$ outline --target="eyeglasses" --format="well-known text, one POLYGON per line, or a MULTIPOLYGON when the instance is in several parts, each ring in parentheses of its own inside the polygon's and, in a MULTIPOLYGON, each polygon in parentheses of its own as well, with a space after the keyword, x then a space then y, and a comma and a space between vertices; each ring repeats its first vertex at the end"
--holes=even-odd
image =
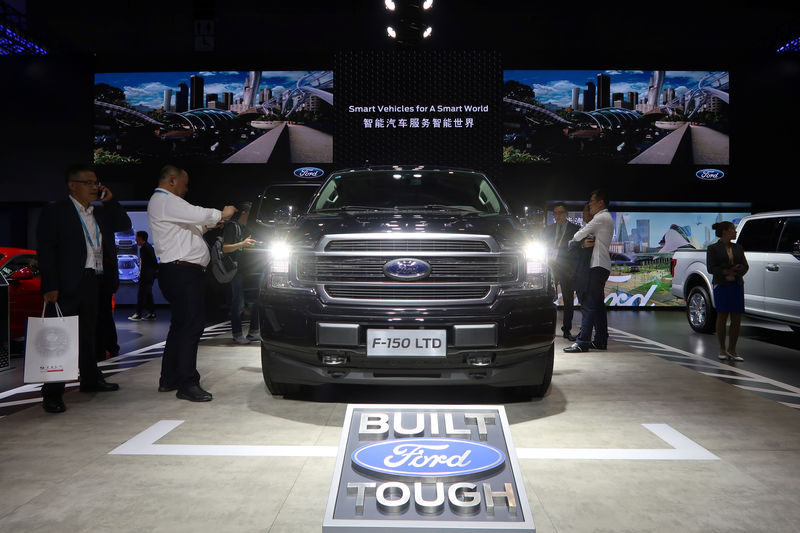
POLYGON ((95 186, 99 186, 102 184, 98 181, 94 180, 70 180, 70 181, 83 184, 91 187, 95 186))

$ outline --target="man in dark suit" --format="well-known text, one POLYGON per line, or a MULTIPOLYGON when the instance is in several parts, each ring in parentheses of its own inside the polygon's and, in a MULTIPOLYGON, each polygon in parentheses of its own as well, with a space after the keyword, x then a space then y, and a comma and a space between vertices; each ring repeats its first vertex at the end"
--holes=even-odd
POLYGON ((555 223, 546 227, 543 236, 545 244, 550 247, 549 259, 556 285, 561 291, 563 303, 563 323, 562 328, 563 336, 572 341, 576 340, 570 332, 574 313, 574 290, 573 285, 575 270, 575 258, 573 253, 569 248, 568 244, 574 235, 581 228, 576 224, 567 221, 568 211, 566 206, 562 201, 553 205, 553 212, 555 223))
POLYGON ((156 256, 153 247, 148 241, 148 233, 145 231, 137 231, 135 240, 140 249, 140 264, 139 285, 137 297, 137 305, 136 312, 128 318, 133 321, 146 320, 155 320, 156 318, 152 289, 156 276, 158 265, 156 256))
MULTIPOLYGON (((80 165, 68 168, 66 175, 69 197, 46 206, 43 210, 37 228, 37 253, 41 275, 41 284, 44 300, 49 303, 58 303, 64 316, 79 315, 79 356, 80 388, 81 392, 100 392, 117 390, 120 386, 105 381, 96 361, 98 303, 108 265, 116 269, 116 252, 114 232, 128 229, 132 226, 129 217, 107 187, 100 185, 92 167, 80 165), (98 199, 103 203, 97 207, 90 205, 98 199)), ((42 386, 43 407, 47 412, 58 413, 67 410, 63 401, 64 383, 47 383, 42 386)))

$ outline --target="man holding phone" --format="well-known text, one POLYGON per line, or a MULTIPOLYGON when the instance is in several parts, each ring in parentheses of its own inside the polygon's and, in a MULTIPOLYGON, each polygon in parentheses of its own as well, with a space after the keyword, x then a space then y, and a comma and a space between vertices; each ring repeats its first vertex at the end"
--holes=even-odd
POLYGON ((586 238, 583 245, 593 247, 588 279, 584 298, 581 302, 582 310, 581 330, 574 344, 563 349, 566 353, 586 352, 591 349, 606 350, 608 335, 607 318, 604 297, 605 284, 610 274, 611 262, 609 250, 614 230, 614 222, 608 210, 608 194, 603 190, 598 189, 592 192, 589 202, 589 211, 592 217, 591 221, 575 233, 571 241, 577 243, 586 238), (594 329, 594 339, 591 338, 594 329))
MULTIPOLYGON (((46 206, 42 211, 37 228, 37 255, 41 276, 41 289, 46 303, 58 303, 64 316, 79 315, 79 356, 80 388, 81 392, 97 392, 116 391, 120 386, 105 381, 97 365, 96 350, 98 338, 98 310, 105 276, 114 276, 117 265, 114 232, 128 230, 131 226, 130 218, 108 188, 100 184, 92 167, 85 165, 76 165, 66 170, 66 178, 69 197, 46 206), (100 205, 91 205, 100 199, 100 205), (112 267, 114 272, 105 272, 112 267)), ((42 386, 43 407, 47 412, 56 413, 64 412, 66 407, 63 401, 64 383, 47 383, 42 386)))

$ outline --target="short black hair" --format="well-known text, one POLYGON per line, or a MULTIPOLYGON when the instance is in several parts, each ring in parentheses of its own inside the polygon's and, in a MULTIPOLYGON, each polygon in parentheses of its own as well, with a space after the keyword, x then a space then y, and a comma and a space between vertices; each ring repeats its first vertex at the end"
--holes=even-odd
POLYGON ((567 205, 563 202, 560 201, 553 204, 551 209, 553 210, 551 211, 555 211, 556 208, 561 207, 562 207, 568 211, 567 205))
POLYGON ((167 164, 161 168, 160 173, 159 183, 164 183, 171 175, 180 176, 184 169, 177 166, 171 164, 167 164))
POLYGON ((82 163, 74 164, 66 168, 65 173, 65 181, 68 182, 72 180, 76 176, 82 172, 96 172, 93 166, 88 164, 82 163))
POLYGON ((138 237, 146 241, 148 240, 148 233, 145 231, 141 230, 136 232, 136 237, 138 237))
POLYGON ((592 191, 590 195, 590 199, 592 195, 593 196, 597 196, 596 197, 604 202, 605 207, 609 207, 609 202, 608 195, 607 191, 603 189, 597 189, 593 191, 592 191))

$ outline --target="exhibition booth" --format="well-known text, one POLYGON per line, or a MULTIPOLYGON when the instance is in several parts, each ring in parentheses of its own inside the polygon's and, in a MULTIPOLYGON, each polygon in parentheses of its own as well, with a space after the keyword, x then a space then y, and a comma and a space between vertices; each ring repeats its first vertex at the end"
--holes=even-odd
MULTIPOLYGON (((764 89, 749 76, 756 62, 698 54, 689 59, 615 53, 583 58, 562 51, 546 57, 477 46, 473 49, 427 48, 416 45, 391 48, 330 48, 312 59, 257 53, 125 58, 86 54, 0 57, 11 84, 2 88, 2 101, 38 103, 7 110, 17 131, 6 147, 15 157, 1 169, 8 177, 0 207, 2 244, 36 250, 36 223, 45 203, 64 197, 62 166, 84 159, 127 211, 133 227, 115 235, 120 287, 114 297, 121 352, 99 366, 121 388, 112 394, 68 392, 69 411, 57 417, 41 411, 39 385, 17 383, 0 392, 1 531, 189 531, 362 532, 794 531, 800 521, 797 386, 717 358, 714 336, 694 337, 684 315, 687 301, 670 292, 676 250, 704 250, 717 239, 711 225, 764 211, 793 208, 783 171, 764 162, 788 143, 752 116, 764 89), (214 392, 212 403, 189 403, 157 390, 170 316, 169 305, 155 282, 158 322, 125 320, 136 303, 141 265, 135 234, 150 229, 146 208, 165 163, 187 169, 190 203, 213 208, 252 202, 245 232, 259 243, 240 256, 247 297, 260 302, 260 342, 234 346, 229 319, 230 288, 207 275, 207 322, 196 357, 203 385, 214 392), (556 205, 566 204, 569 221, 584 227, 583 207, 595 189, 608 191, 613 230, 603 304, 622 319, 610 320, 609 345, 581 353, 565 353, 568 336, 560 334, 564 297, 555 289, 545 250, 558 245, 544 237, 556 205), (71 105, 43 111, 53 93, 71 105)), ((0 274, 0 376, 12 365, 9 300, 14 286, 0 274)), ((776 343, 783 359, 797 348, 788 335, 776 343)), ((210 227, 203 237, 211 246, 223 229, 210 227)))

